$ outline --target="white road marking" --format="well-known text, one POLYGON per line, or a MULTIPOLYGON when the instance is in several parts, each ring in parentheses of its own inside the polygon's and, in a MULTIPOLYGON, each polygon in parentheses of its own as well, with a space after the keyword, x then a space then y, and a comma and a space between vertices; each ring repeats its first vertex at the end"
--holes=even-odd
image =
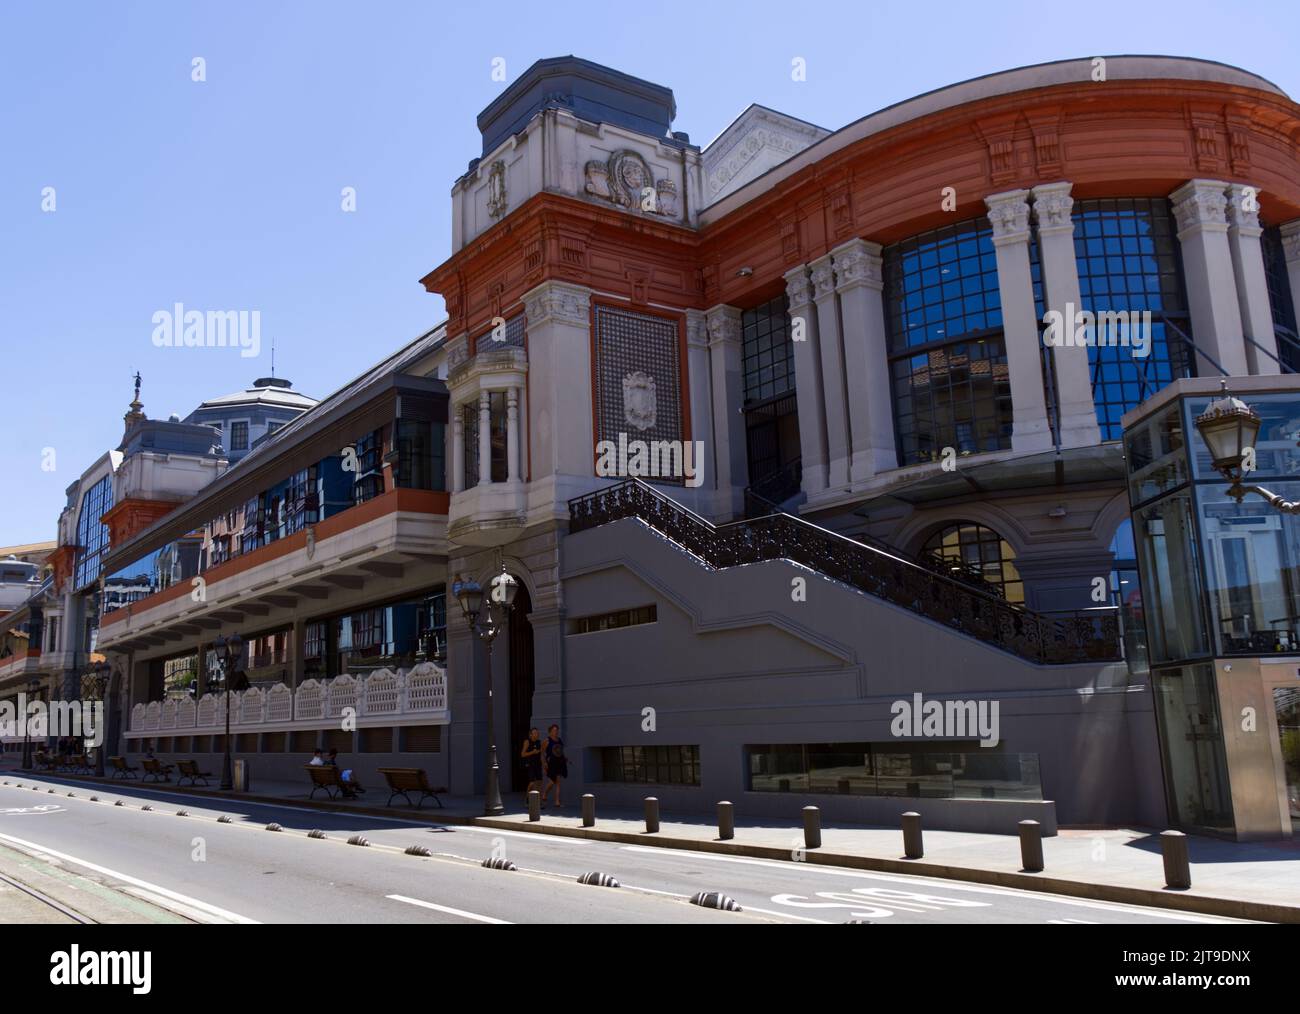
POLYGON ((401 895, 389 894, 387 898, 413 905, 485 923, 508 925, 512 924, 507 921, 429 902, 401 895))
POLYGON ((1040 899, 1059 904, 1193 923, 1239 923, 1248 921, 1228 918, 1150 908, 1128 906, 1121 903, 1100 903, 1044 892, 1019 891, 1012 889, 958 883, 940 878, 907 877, 837 868, 821 864, 792 863, 673 849, 633 845, 624 845, 623 850, 667 855, 686 854, 698 859, 761 866, 792 872, 793 866, 825 875, 877 880, 919 886, 942 884, 943 889, 997 895, 1025 900, 1040 899))
POLYGON ((1086 920, 1065 918, 1067 919, 1055 919, 1047 920, 1047 924, 1080 924, 1095 925, 1098 923, 1086 920))
POLYGON ((5 834, 0 834, 0 840, 77 865, 191 907, 226 921, 242 924, 258 924, 258 921, 149 882, 44 846, 5 834))
POLYGON ((590 846, 599 842, 581 838, 571 838, 567 836, 555 835, 539 832, 519 832, 469 825, 452 826, 452 830, 457 831, 463 830, 495 835, 522 838, 537 842, 541 839, 541 843, 590 846))

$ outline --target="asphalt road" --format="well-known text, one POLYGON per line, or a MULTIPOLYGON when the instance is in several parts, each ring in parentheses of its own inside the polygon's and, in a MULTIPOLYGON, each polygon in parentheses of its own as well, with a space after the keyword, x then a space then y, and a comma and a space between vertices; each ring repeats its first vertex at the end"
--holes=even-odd
MULTIPOLYGON (((65 870, 133 894, 196 921, 340 924, 360 922, 507 923, 838 923, 863 920, 879 924, 939 923, 1136 924, 1226 923, 1234 920, 951 881, 464 826, 434 826, 395 818, 329 813, 301 807, 204 798, 137 786, 126 788, 6 772, 0 785, 0 845, 45 857, 65 870), (687 903, 691 894, 719 891, 741 904, 743 912, 712 911, 687 903), (579 885, 576 878, 589 871, 613 875, 621 889, 579 885), (516 864, 516 872, 481 867, 489 856, 516 864), (404 855, 410 845, 424 845, 430 857, 404 855), (366 849, 345 843, 355 833, 372 843, 366 849), (306 837, 310 829, 323 830, 326 841, 306 837), (273 821, 284 829, 279 833, 264 830, 273 821)), ((7 919, 0 894, 0 922, 7 919)))

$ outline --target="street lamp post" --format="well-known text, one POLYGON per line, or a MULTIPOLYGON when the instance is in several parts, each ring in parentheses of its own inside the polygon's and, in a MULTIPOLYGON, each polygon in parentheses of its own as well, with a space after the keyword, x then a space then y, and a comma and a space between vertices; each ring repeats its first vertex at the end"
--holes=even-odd
POLYGON ((242 657, 243 640, 237 633, 230 638, 218 637, 214 644, 220 667, 225 689, 225 734, 224 745, 225 749, 220 789, 226 791, 233 790, 233 766, 230 745, 230 707, 231 669, 242 657))
POLYGON ((484 815, 499 815, 505 812, 499 785, 499 769, 495 736, 492 655, 493 642, 502 629, 517 594, 518 582, 506 572, 503 564, 502 572, 491 580, 486 610, 481 586, 475 580, 462 581, 458 576, 453 584, 452 593, 459 602, 469 626, 487 645, 487 721, 488 735, 487 780, 484 809, 484 815))
MULTIPOLYGON (((32 755, 29 720, 25 708, 22 719, 24 734, 23 765, 22 770, 31 771, 33 760, 32 755)), ((40 681, 36 678, 30 678, 27 685, 28 702, 40 691, 40 681)))
POLYGON ((1244 477, 1251 470, 1247 465, 1247 457, 1253 455, 1261 424, 1261 418, 1251 407, 1238 399, 1230 396, 1225 391, 1223 397, 1209 405, 1205 411, 1195 419, 1195 425, 1209 451, 1213 467, 1232 484, 1225 494, 1240 504, 1246 495, 1252 493, 1260 496, 1279 512, 1287 514, 1300 514, 1300 501, 1289 501, 1259 486, 1242 484, 1244 477))

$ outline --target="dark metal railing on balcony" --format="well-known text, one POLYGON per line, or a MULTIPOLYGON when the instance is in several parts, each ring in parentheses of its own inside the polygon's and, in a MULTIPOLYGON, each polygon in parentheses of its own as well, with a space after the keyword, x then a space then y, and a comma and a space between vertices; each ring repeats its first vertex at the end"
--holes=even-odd
POLYGON ((774 560, 787 560, 807 566, 832 579, 1030 661, 1044 665, 1121 659, 1119 627, 1115 614, 1052 618, 1010 604, 998 597, 880 549, 850 539, 784 513, 716 526, 634 477, 569 501, 571 534, 625 519, 636 518, 715 569, 774 560))

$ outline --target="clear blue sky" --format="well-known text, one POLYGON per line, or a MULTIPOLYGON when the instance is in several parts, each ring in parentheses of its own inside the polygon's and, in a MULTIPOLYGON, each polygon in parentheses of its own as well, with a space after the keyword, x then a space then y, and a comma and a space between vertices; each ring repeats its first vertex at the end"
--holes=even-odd
POLYGON ((1247 68, 1300 96, 1300 16, 1295 0, 1271 0, 1237 8, 1220 3, 1092 2, 712 2, 617 4, 370 2, 8 2, 0 8, 0 320, 5 366, 0 411, 0 545, 53 538, 66 487, 104 451, 118 444, 134 371, 143 373, 145 411, 153 417, 187 413, 204 398, 237 390, 269 370, 269 339, 277 340, 277 373, 318 398, 442 318, 442 300, 424 293, 417 280, 450 253, 450 185, 481 148, 474 118, 506 85, 491 80, 492 58, 504 57, 509 81, 537 59, 572 53, 674 88, 679 112, 675 127, 705 144, 751 102, 760 102, 832 129, 917 93, 1008 67, 1095 54, 1164 53, 1213 59, 1247 68), (261 309, 263 357, 245 360, 232 350, 158 349, 150 342, 152 313, 178 302, 197 309, 261 309), (340 190, 356 187, 357 213, 340 211, 340 190), (807 59, 807 82, 791 81, 791 59, 807 59), (206 60, 206 82, 191 82, 192 58, 206 60), (57 211, 41 212, 44 187, 55 187, 57 211), (53 473, 40 468, 47 446, 57 452, 53 473))

